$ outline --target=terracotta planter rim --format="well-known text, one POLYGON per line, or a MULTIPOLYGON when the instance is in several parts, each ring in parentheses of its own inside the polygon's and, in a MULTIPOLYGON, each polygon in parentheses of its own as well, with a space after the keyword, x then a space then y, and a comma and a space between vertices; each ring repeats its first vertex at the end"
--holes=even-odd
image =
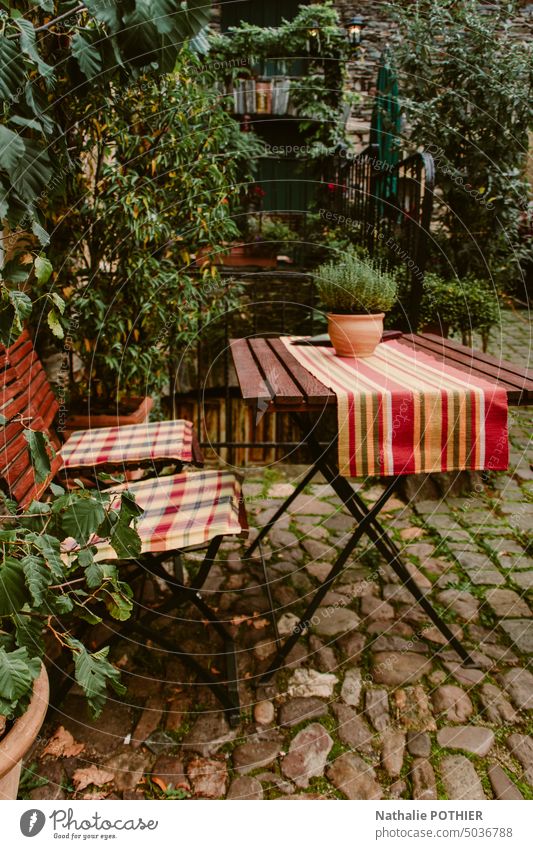
POLYGON ((366 320, 370 318, 376 319, 374 318, 382 319, 385 317, 385 313, 338 313, 328 312, 325 316, 335 318, 336 320, 345 318, 349 318, 351 320, 366 320))
POLYGON ((147 421, 155 400, 149 396, 130 396, 130 400, 137 406, 128 413, 111 412, 105 413, 75 413, 68 417, 65 423, 65 432, 68 433, 75 430, 103 427, 114 427, 127 424, 138 424, 147 421))
POLYGON ((49 683, 46 668, 42 665, 41 673, 34 682, 33 694, 29 705, 25 713, 15 721, 13 726, 4 738, 0 742, 0 779, 4 778, 10 771, 14 769, 27 752, 37 736, 45 717, 48 708, 49 698, 49 683))

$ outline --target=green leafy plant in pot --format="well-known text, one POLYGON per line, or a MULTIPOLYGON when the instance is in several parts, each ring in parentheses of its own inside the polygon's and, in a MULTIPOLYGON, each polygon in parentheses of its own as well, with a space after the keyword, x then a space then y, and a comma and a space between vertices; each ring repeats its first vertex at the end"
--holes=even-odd
POLYGON ((319 297, 327 312, 329 336, 338 356, 363 358, 371 356, 382 337, 385 312, 391 309, 397 298, 397 282, 395 276, 381 267, 376 261, 369 257, 348 253, 341 260, 326 263, 319 267, 315 273, 315 283, 319 297))
MULTIPOLYGON (((122 492, 119 504, 111 494, 97 489, 68 491, 52 483, 46 500, 32 502, 22 513, 16 503, 3 496, 0 500, 1 513, 0 540, 2 550, 0 560, 0 799, 16 798, 22 759, 36 738, 47 711, 49 686, 43 660, 56 646, 70 654, 74 668, 73 677, 85 694, 91 713, 97 717, 104 706, 108 684, 117 694, 125 692, 118 669, 108 659, 109 647, 92 652, 78 633, 80 621, 97 625, 105 614, 119 621, 128 619, 133 609, 133 593, 128 584, 121 580, 117 565, 97 561, 94 536, 109 542, 119 557, 139 556, 141 541, 132 523, 141 512, 129 492, 122 492)), ((25 429, 37 481, 44 482, 50 475, 49 456, 52 450, 44 433, 25 429)))

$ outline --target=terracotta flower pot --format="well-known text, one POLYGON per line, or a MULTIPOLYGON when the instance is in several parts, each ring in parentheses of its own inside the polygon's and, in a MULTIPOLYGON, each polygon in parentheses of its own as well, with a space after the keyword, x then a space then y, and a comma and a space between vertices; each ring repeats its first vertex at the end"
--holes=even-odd
POLYGON ((48 677, 44 666, 34 684, 33 695, 27 710, 21 717, 17 719, 8 734, 0 740, 0 800, 11 800, 17 798, 18 787, 21 769, 22 760, 36 739, 47 711, 49 699, 49 686, 48 677))
POLYGON ((255 245, 251 245, 243 243, 232 244, 230 253, 226 255, 215 253, 210 248, 200 248, 197 253, 195 262, 197 267, 201 267, 207 257, 211 256, 211 260, 217 264, 226 267, 240 267, 275 268, 277 263, 276 257, 268 256, 263 256, 255 250, 255 245))
POLYGON ((368 315, 350 315, 328 314, 328 332, 332 343, 338 356, 364 358, 372 355, 376 347, 380 343, 383 333, 383 325, 384 313, 368 315))

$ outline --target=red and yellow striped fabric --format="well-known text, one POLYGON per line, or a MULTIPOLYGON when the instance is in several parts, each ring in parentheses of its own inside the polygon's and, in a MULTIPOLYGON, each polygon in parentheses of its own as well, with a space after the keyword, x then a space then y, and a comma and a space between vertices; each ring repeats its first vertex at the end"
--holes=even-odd
POLYGON ((192 463, 193 424, 186 420, 170 420, 172 421, 151 422, 115 427, 99 428, 74 432, 61 448, 60 453, 64 468, 91 468, 101 465, 112 465, 118 467, 138 462, 165 460, 192 463))
POLYGON ((339 465, 341 475, 353 477, 370 475, 383 476, 461 470, 502 470, 508 467, 507 392, 494 384, 451 367, 426 352, 411 350, 395 341, 380 344, 373 355, 367 359, 342 358, 335 355, 333 348, 291 345, 291 338, 283 339, 290 352, 308 371, 336 394, 338 399, 339 465))
MULTIPOLYGON (((123 490, 130 492, 143 512, 138 521, 137 528, 142 544, 142 553, 163 552, 204 545, 216 536, 240 534, 243 529, 240 522, 241 482, 237 476, 231 473, 213 470, 185 473, 146 480, 133 484, 124 484, 106 491, 117 494, 123 490)), ((105 543, 97 544, 99 549, 95 559, 100 561, 116 559, 117 555, 112 547, 105 543)))

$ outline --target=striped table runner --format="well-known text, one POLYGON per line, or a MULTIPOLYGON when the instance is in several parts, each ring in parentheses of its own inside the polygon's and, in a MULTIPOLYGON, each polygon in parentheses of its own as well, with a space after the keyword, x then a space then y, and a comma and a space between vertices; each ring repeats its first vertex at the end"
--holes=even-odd
POLYGON ((458 370, 425 352, 410 350, 396 341, 379 344, 371 358, 361 359, 337 357, 331 347, 290 345, 293 338, 287 337, 282 339, 293 357, 313 375, 336 394, 338 402, 339 468, 342 475, 353 477, 372 475, 381 476, 461 470, 504 470, 508 465, 507 395, 505 390, 490 382, 458 370))

